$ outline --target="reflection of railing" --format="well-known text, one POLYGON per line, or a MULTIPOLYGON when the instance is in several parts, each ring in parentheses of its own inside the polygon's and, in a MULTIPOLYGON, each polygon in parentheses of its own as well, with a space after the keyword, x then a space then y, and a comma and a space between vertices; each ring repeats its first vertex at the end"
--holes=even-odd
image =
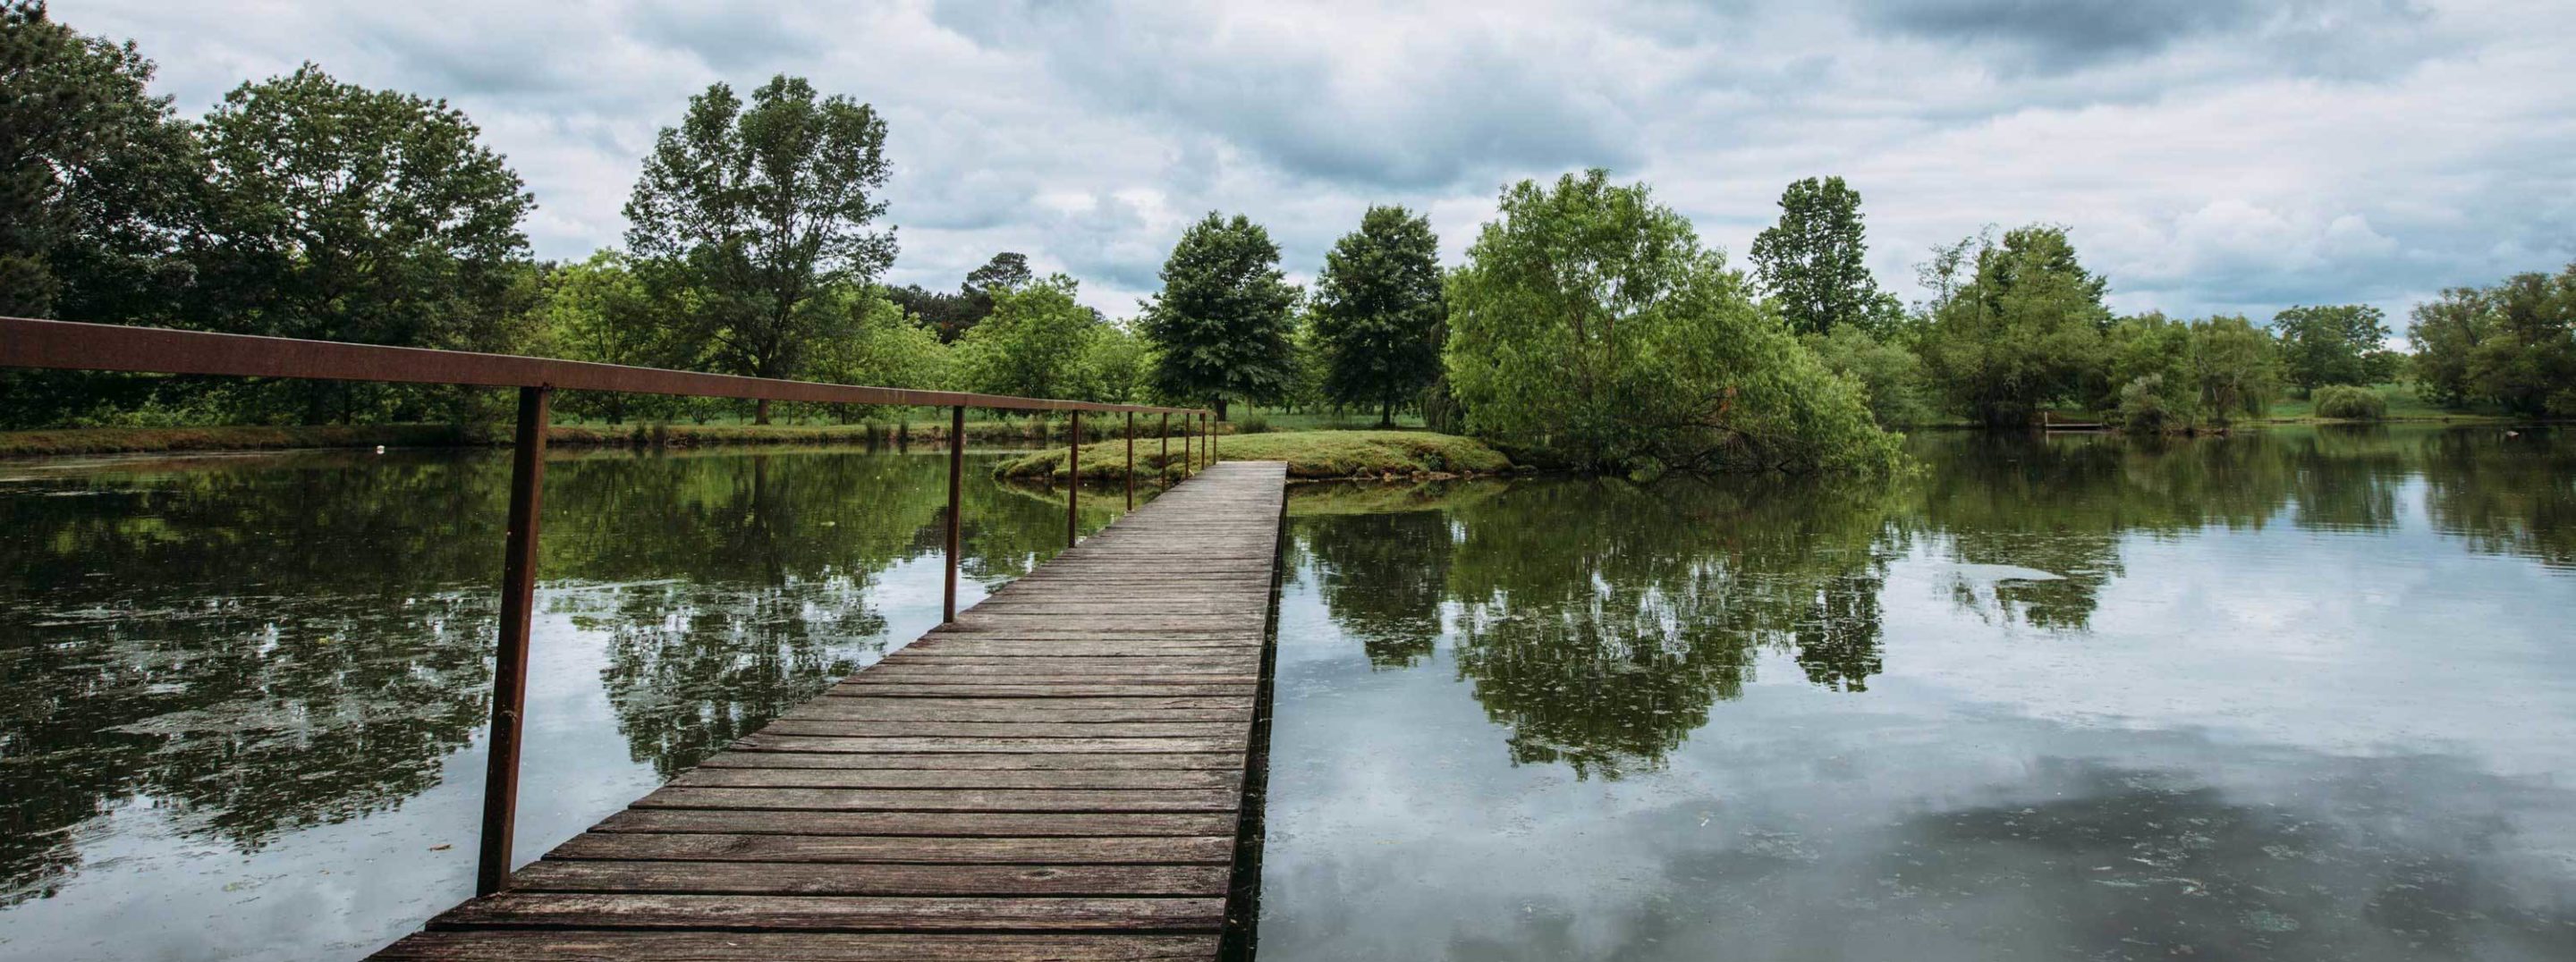
POLYGON ((477 886, 478 896, 502 890, 510 871, 546 436, 552 391, 564 389, 836 404, 950 407, 943 622, 955 620, 966 408, 1071 412, 1067 544, 1077 539, 1082 412, 1125 413, 1127 504, 1133 508, 1135 414, 1163 414, 1163 466, 1169 466, 1170 416, 1184 416, 1184 475, 1213 460, 1214 435, 1208 410, 803 382, 505 355, 0 317, 0 366, 519 388, 513 460, 477 886))

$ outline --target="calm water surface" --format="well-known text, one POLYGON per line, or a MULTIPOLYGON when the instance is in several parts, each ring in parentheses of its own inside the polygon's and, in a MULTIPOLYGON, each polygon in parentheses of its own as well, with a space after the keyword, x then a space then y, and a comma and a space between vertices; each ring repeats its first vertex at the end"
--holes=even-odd
POLYGON ((1415 491, 1306 489, 1291 500, 1294 565, 1283 605, 1259 945, 1266 960, 2576 959, 2576 435, 2397 428, 2350 433, 2291 430, 2168 445, 2108 439, 1916 438, 1925 476, 1900 484, 1518 481, 1415 491))
MULTIPOLYGON (((394 452, 0 463, 0 959, 353 959, 471 894, 508 461, 488 454, 394 452)), ((519 858, 531 858, 938 621, 944 457, 846 451, 685 456, 600 455, 549 460, 518 833, 519 858)), ((970 461, 963 602, 1026 570, 1061 546, 1063 502, 992 484, 970 461)), ((1114 496, 1083 499, 1087 527, 1107 523, 1114 496)))

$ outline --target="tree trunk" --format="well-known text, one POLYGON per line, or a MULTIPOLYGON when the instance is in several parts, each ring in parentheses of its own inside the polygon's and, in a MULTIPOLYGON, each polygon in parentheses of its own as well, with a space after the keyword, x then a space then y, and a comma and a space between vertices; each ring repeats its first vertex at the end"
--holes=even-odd
POLYGON ((755 425, 767 425, 771 424, 770 415, 770 399, 762 398, 756 401, 755 425))
POLYGON ((1227 419, 1228 401, 1224 398, 1220 396, 1215 402, 1216 421, 1224 423, 1227 419))
POLYGON ((1381 406, 1381 417, 1378 427, 1383 428, 1393 428, 1392 416, 1393 406, 1392 402, 1383 402, 1381 406))

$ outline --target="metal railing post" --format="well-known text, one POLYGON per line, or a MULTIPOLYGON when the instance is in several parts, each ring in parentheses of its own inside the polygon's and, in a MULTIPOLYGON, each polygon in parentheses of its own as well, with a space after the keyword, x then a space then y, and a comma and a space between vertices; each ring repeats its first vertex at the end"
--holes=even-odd
POLYGON ((1080 479, 1081 411, 1077 409, 1072 412, 1070 429, 1067 530, 1067 547, 1071 548, 1077 543, 1078 521, 1078 506, 1080 479))
POLYGON ((1219 439, 1218 434, 1214 429, 1215 422, 1212 418, 1208 423, 1208 462, 1211 467, 1218 462, 1218 445, 1219 439))
POLYGON ((965 406, 953 406, 949 437, 947 495, 944 544, 945 566, 943 597, 943 624, 956 621, 958 576, 961 551, 961 530, 963 443, 965 428, 965 406))
POLYGON ((538 533, 550 391, 547 387, 522 387, 519 392, 496 653, 476 891, 480 897, 504 890, 513 860, 514 821, 520 759, 534 584, 538 559, 538 533))
POLYGON ((1126 510, 1133 512, 1135 488, 1134 448, 1135 423, 1133 411, 1126 413, 1125 445, 1126 451, 1125 488, 1126 510))
POLYGON ((1164 412, 1161 419, 1162 425, 1160 433, 1161 455, 1158 461, 1158 477, 1157 490, 1163 490, 1169 488, 1168 472, 1169 468, 1170 426, 1171 416, 1169 412, 1164 412))

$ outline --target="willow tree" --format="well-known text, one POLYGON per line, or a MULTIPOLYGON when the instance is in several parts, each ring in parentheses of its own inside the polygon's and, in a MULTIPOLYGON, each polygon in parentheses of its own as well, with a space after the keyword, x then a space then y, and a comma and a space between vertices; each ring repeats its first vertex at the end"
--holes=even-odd
POLYGON ((1900 461, 1894 438, 1875 427, 1858 385, 1831 373, 1775 318, 1751 299, 1743 276, 1726 268, 1721 254, 1703 248, 1686 218, 1654 201, 1644 184, 1618 186, 1597 169, 1561 178, 1551 189, 1527 180, 1502 191, 1499 219, 1487 224, 1448 284, 1449 333, 1444 363, 1470 432, 1546 459, 1596 471, 1680 469, 1886 470, 1900 461))
MULTIPOLYGON (((878 194, 891 174, 884 152, 885 124, 871 107, 842 96, 822 97, 803 79, 780 75, 753 91, 748 105, 722 82, 693 97, 681 125, 662 129, 625 208, 628 246, 659 300, 687 302, 689 310, 672 313, 702 349, 701 363, 739 375, 784 378, 797 375, 819 334, 838 319, 815 302, 829 288, 870 283, 893 263, 897 247, 893 232, 869 229, 887 207, 878 194)), ((756 421, 769 422, 769 401, 758 403, 756 421)))

